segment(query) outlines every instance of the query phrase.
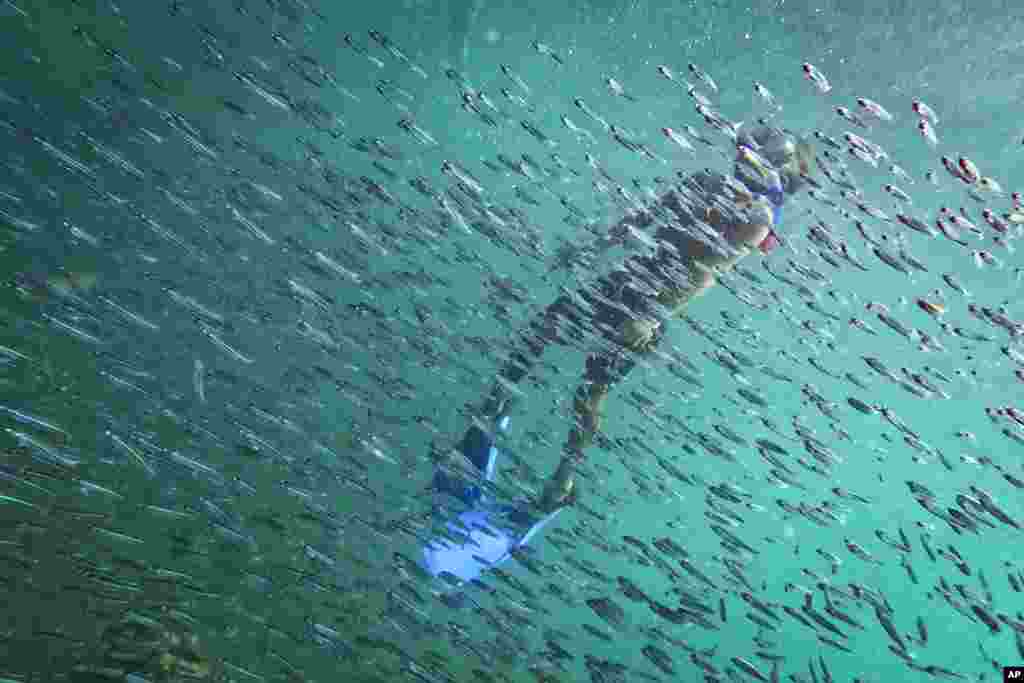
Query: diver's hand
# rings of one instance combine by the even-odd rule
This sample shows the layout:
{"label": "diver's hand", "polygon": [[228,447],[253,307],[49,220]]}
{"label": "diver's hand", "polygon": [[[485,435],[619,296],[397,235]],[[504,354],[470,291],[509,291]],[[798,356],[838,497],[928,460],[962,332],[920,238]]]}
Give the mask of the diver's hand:
{"label": "diver's hand", "polygon": [[656,332],[661,326],[660,322],[647,319],[632,319],[625,323],[622,330],[622,342],[625,347],[635,351],[642,351],[654,341]]}

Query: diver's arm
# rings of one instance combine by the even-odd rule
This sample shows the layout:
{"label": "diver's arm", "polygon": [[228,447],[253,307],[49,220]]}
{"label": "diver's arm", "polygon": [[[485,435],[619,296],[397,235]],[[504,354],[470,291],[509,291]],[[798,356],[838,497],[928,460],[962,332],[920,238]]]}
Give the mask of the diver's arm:
{"label": "diver's arm", "polygon": [[[611,226],[606,234],[592,242],[589,249],[598,254],[603,253],[612,247],[629,245],[627,240],[631,229],[646,230],[655,224],[658,216],[666,216],[687,223],[692,222],[693,216],[682,196],[681,190],[673,188],[661,195],[656,202],[644,209],[630,212],[620,220]],[[723,175],[706,170],[694,173],[681,183],[680,188],[686,186],[708,196],[729,195]]]}
{"label": "diver's arm", "polygon": [[592,242],[590,248],[597,254],[601,254],[614,247],[627,244],[627,238],[631,229],[643,229],[648,227],[655,221],[653,216],[649,211],[645,210],[630,213],[614,224],[605,235]]}
{"label": "diver's arm", "polygon": [[728,223],[720,211],[713,208],[708,211],[706,222],[723,236],[737,252],[731,255],[720,253],[695,240],[688,240],[679,257],[687,266],[690,281],[681,287],[664,290],[658,294],[658,301],[672,311],[674,316],[682,315],[689,303],[694,299],[702,295],[715,284],[715,273],[730,271],[737,263],[756,249],[757,245],[766,238],[772,228],[771,209],[766,201],[755,200],[747,205],[747,221]]}
{"label": "diver's arm", "polygon": [[[670,189],[659,197],[656,202],[643,209],[629,213],[619,221],[611,226],[606,235],[596,240],[590,247],[600,254],[615,246],[625,246],[631,229],[646,230],[657,224],[657,217],[663,220],[672,218],[684,222],[691,222],[693,217],[682,197],[680,189]],[[682,183],[707,194],[725,194],[723,183],[714,173],[705,170],[691,175]]]}

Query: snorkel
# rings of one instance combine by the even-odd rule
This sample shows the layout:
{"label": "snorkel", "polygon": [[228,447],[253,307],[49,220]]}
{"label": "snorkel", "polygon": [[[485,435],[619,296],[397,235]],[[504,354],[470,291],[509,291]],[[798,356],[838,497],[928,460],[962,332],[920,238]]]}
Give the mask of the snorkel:
{"label": "snorkel", "polygon": [[773,228],[765,239],[758,245],[760,250],[766,254],[780,244],[780,239],[775,229],[781,225],[782,207],[787,197],[799,191],[806,183],[805,176],[810,173],[813,162],[813,153],[809,143],[782,129],[766,126],[759,126],[741,134],[737,137],[737,154],[733,174],[757,196],[767,199],[772,206]]}

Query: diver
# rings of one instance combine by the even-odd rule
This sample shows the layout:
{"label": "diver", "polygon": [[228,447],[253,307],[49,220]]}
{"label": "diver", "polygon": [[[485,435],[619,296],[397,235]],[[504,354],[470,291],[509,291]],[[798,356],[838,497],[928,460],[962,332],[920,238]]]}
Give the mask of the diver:
{"label": "diver", "polygon": [[[433,489],[461,500],[468,507],[450,527],[463,541],[433,541],[425,549],[425,565],[434,576],[446,572],[468,582],[490,565],[499,563],[520,548],[580,494],[575,472],[600,430],[604,403],[612,387],[627,376],[639,356],[651,354],[665,333],[667,323],[715,284],[715,274],[725,272],[756,249],[766,254],[781,243],[780,230],[783,204],[813,180],[814,152],[808,141],[782,129],[762,125],[738,135],[733,177],[706,170],[687,177],[643,211],[622,219],[599,244],[602,249],[623,243],[634,230],[653,229],[657,248],[650,254],[629,256],[618,268],[572,295],[562,295],[531,321],[516,341],[516,346],[479,411],[487,430],[474,423],[463,439],[458,449],[479,472],[480,486],[439,470],[434,476]],[[499,449],[495,440],[509,428],[519,382],[526,376],[549,344],[582,343],[585,330],[598,331],[605,342],[602,349],[588,354],[583,382],[574,395],[574,419],[558,465],[538,499],[510,506],[495,505],[483,491],[493,480]]]}

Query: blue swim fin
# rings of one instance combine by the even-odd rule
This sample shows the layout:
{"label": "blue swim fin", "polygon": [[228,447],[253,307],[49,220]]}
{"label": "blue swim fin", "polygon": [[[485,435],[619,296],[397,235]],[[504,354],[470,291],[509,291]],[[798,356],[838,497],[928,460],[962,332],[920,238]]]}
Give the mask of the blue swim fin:
{"label": "blue swim fin", "polygon": [[459,447],[460,452],[478,468],[484,476],[485,481],[493,481],[496,462],[499,452],[495,445],[493,436],[476,425],[472,425],[467,431]]}
{"label": "blue swim fin", "polygon": [[[493,437],[478,426],[473,424],[467,431],[458,449],[481,473],[486,481],[493,481],[496,469],[496,463],[499,452],[494,443]],[[473,505],[482,499],[484,493],[479,486],[458,478],[450,476],[441,470],[436,470],[433,480],[433,487],[439,491],[453,496],[467,505]]]}
{"label": "blue swim fin", "polygon": [[531,526],[531,527],[527,532],[520,540],[517,545],[520,546],[524,546],[549,523],[556,518],[559,513],[566,508],[562,507],[559,507],[546,515]]}

